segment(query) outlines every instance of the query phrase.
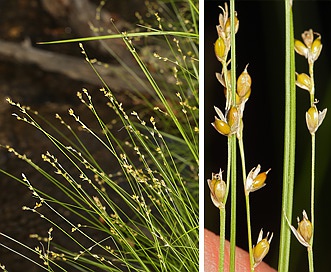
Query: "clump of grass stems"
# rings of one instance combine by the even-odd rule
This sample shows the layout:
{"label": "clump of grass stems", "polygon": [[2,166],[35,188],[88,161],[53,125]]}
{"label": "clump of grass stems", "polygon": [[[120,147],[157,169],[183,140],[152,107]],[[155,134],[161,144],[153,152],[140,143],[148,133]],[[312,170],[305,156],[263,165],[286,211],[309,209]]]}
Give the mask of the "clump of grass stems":
{"label": "clump of grass stems", "polygon": [[[266,238],[262,239],[263,234],[262,229],[258,239],[257,245],[253,247],[251,233],[250,208],[250,203],[249,199],[250,193],[262,188],[265,184],[266,176],[269,171],[260,173],[260,165],[252,169],[246,178],[246,172],[245,157],[243,137],[243,115],[246,103],[251,93],[251,78],[247,71],[247,65],[236,81],[236,72],[235,35],[239,26],[239,21],[234,9],[234,1],[230,1],[230,16],[226,4],[219,17],[219,25],[217,26],[218,38],[215,44],[215,52],[216,58],[222,63],[222,73],[216,73],[216,77],[225,89],[224,93],[226,98],[225,116],[219,108],[215,107],[216,112],[218,116],[212,124],[219,133],[228,137],[228,161],[227,172],[228,174],[227,183],[223,182],[221,172],[217,175],[212,174],[212,180],[208,180],[209,185],[213,202],[220,210],[220,242],[219,271],[224,271],[224,254],[225,226],[225,206],[229,190],[228,187],[231,186],[231,212],[230,247],[230,271],[235,271],[236,224],[236,194],[237,189],[236,146],[238,141],[240,153],[246,205],[248,244],[250,260],[250,271],[254,271],[255,267],[260,263],[268,251],[273,234],[269,237],[269,232]],[[231,63],[231,70],[228,69],[228,63]],[[230,60],[228,60],[228,53],[231,52]]]}
{"label": "clump of grass stems", "polygon": [[[43,245],[32,248],[1,232],[2,237],[15,242],[18,248],[7,248],[15,254],[20,254],[20,248],[30,251],[36,259],[21,254],[41,269],[48,271],[66,271],[64,264],[70,266],[77,271],[198,271],[198,70],[197,66],[198,54],[198,5],[197,1],[170,1],[168,5],[158,2],[171,16],[163,18],[161,13],[156,14],[157,24],[155,28],[148,27],[145,31],[133,33],[121,33],[100,38],[121,38],[135,59],[154,91],[152,103],[145,97],[146,105],[143,115],[133,109],[127,109],[111,90],[111,85],[99,78],[103,86],[100,90],[112,119],[105,118],[93,101],[92,96],[86,88],[76,94],[79,99],[94,118],[95,122],[90,118],[84,119],[72,109],[67,110],[70,116],[66,117],[56,114],[57,123],[46,119],[39,113],[8,98],[8,103],[17,109],[14,115],[17,120],[24,122],[41,132],[47,140],[51,142],[57,151],[53,152],[45,150],[42,155],[42,160],[53,168],[54,173],[10,146],[3,146],[10,152],[28,164],[41,175],[42,181],[53,185],[62,194],[59,198],[40,189],[40,180],[31,179],[23,172],[21,176],[1,170],[0,171],[26,186],[36,200],[34,207],[23,207],[23,209],[37,214],[53,226],[48,232],[48,237],[33,235]],[[149,56],[167,64],[170,72],[165,74],[163,79],[156,80],[141,58],[132,38],[146,37],[153,36],[156,42],[167,45],[171,57],[162,57],[161,53]],[[54,230],[62,232],[72,243],[66,244],[58,243]],[[89,147],[94,143],[102,151],[102,158],[95,156]],[[81,43],[82,51],[88,64],[98,73],[93,63]],[[77,39],[80,43],[101,37]],[[44,209],[51,211],[52,216],[45,215]],[[169,77],[173,78],[173,84],[166,83]],[[174,29],[168,29],[172,23]]]}
{"label": "clump of grass stems", "polygon": [[[285,27],[286,31],[285,102],[285,126],[283,170],[283,184],[280,241],[278,271],[289,271],[291,230],[302,245],[307,247],[309,271],[314,271],[313,250],[314,222],[315,166],[316,162],[315,153],[315,134],[325,117],[327,110],[319,111],[316,106],[318,102],[315,97],[314,68],[314,63],[319,56],[322,48],[321,35],[311,30],[306,31],[302,34],[303,42],[294,39],[292,7],[292,1],[285,0]],[[242,115],[245,103],[250,95],[250,88],[251,80],[246,69],[235,82],[235,72],[231,73],[230,81],[227,66],[231,62],[231,70],[236,67],[235,58],[235,23],[236,15],[234,11],[234,1],[230,1],[230,19],[228,24],[222,23],[228,18],[226,5],[219,18],[220,24],[217,28],[218,36],[215,45],[215,55],[222,65],[222,74],[215,74],[220,83],[224,86],[226,99],[225,114],[215,106],[217,116],[212,124],[219,133],[228,137],[228,156],[227,179],[225,183],[222,178],[222,170],[217,174],[212,174],[212,179],[208,181],[213,203],[220,211],[220,232],[219,271],[224,271],[225,214],[225,208],[230,185],[231,191],[235,191],[236,182],[232,182],[236,177],[236,161],[233,159],[236,142],[230,138],[237,138],[240,152],[245,196],[248,237],[248,247],[250,263],[250,271],[254,271],[256,266],[260,263],[268,252],[273,235],[268,233],[264,239],[262,229],[261,231],[256,246],[252,246],[249,197],[250,193],[264,186],[268,171],[260,173],[260,165],[253,169],[246,176],[245,156],[243,138],[243,124]],[[291,225],[293,201],[296,129],[296,104],[295,85],[308,91],[310,96],[310,106],[306,113],[306,123],[311,136],[311,160],[310,221],[304,209],[302,220],[298,218],[298,229]],[[236,205],[231,202],[236,201],[235,194],[231,193],[230,250],[230,271],[235,271],[235,247]],[[295,73],[294,51],[308,59],[309,75]],[[241,93],[241,89],[245,83],[249,93]],[[231,57],[228,61],[227,56],[231,46]],[[226,35],[231,33],[231,38]],[[245,81],[240,77],[246,77]],[[242,98],[247,99],[243,102]]]}

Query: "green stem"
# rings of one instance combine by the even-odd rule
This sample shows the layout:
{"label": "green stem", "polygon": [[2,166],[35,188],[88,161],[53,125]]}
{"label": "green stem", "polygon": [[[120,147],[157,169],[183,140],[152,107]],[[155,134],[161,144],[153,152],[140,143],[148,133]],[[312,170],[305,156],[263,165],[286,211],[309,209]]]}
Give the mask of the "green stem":
{"label": "green stem", "polygon": [[309,269],[309,272],[314,272],[313,257],[313,251],[312,247],[308,247],[307,249],[308,253]]}
{"label": "green stem", "polygon": [[228,137],[228,152],[227,173],[227,179],[226,177],[227,191],[224,200],[224,207],[220,207],[220,239],[219,260],[219,272],[223,272],[224,270],[224,259],[225,253],[224,249],[225,239],[225,223],[226,215],[225,204],[227,200],[229,190],[229,186],[231,178],[231,139],[232,138]]}
{"label": "green stem", "polygon": [[[310,241],[310,246],[308,249],[308,251],[309,271],[312,272],[314,271],[313,256],[313,248],[314,228],[315,224],[314,223],[315,219],[314,218],[315,187],[315,168],[316,158],[315,160],[316,154],[315,132],[311,135],[311,204],[310,202],[311,208],[311,217],[312,231],[312,235]],[[314,62],[310,63],[309,61],[309,72],[311,80],[310,101],[310,106],[314,107],[315,97],[314,70]]]}
{"label": "green stem", "polygon": [[236,137],[237,136],[234,135],[230,136],[231,144],[231,218],[230,237],[230,272],[235,272],[235,260],[236,238]]}
{"label": "green stem", "polygon": [[312,107],[314,104],[314,100],[315,100],[314,96],[315,92],[314,75],[313,67],[314,65],[313,63],[309,63],[309,72],[311,80],[311,90],[309,91],[310,93],[310,106]]}
{"label": "green stem", "polygon": [[219,272],[224,272],[224,258],[225,254],[224,250],[225,240],[225,227],[226,211],[225,207],[220,207],[220,241],[219,260]]}
{"label": "green stem", "polygon": [[294,179],[295,157],[296,119],[296,104],[295,81],[294,41],[293,28],[292,0],[285,0],[285,122],[284,145],[283,183],[281,221],[280,243],[279,254],[278,271],[289,271],[289,257],[290,253],[291,231],[286,221],[285,215],[290,221],[292,217],[293,195]]}
{"label": "green stem", "polygon": [[[235,260],[236,238],[236,134],[231,136],[231,217],[230,240],[230,272],[235,272]],[[231,77],[232,105],[235,106],[236,98],[236,61],[235,30],[235,0],[230,0],[230,21],[231,37],[230,35],[231,43]]]}
{"label": "green stem", "polygon": [[249,194],[245,194],[246,208],[247,222],[248,240],[249,251],[250,267],[250,271],[253,272],[254,272],[254,259],[253,255],[252,240],[251,229],[250,212]]}
{"label": "green stem", "polygon": [[315,178],[315,146],[316,148],[315,141],[315,133],[311,134],[312,151],[311,158],[311,215],[312,231],[312,235],[310,241],[310,245],[308,248],[308,257],[309,267],[309,271],[312,272],[314,271],[313,254],[313,248],[314,228],[314,206]]}
{"label": "green stem", "polygon": [[[248,242],[249,253],[250,265],[250,271],[253,272],[254,270],[254,260],[252,246],[251,224],[250,215],[250,207],[249,194],[245,193],[246,211],[247,222]],[[242,132],[240,132],[240,136],[238,140],[240,152],[242,168],[242,175],[244,188],[245,188],[246,178],[246,174],[245,157],[243,140],[242,136]],[[241,128],[243,127],[241,124]]]}
{"label": "green stem", "polygon": [[316,146],[315,141],[315,134],[312,134],[311,137],[312,148],[311,161],[311,222],[313,227],[312,232],[312,236],[310,242],[312,248],[313,245],[314,225],[314,200],[315,182],[315,150]]}

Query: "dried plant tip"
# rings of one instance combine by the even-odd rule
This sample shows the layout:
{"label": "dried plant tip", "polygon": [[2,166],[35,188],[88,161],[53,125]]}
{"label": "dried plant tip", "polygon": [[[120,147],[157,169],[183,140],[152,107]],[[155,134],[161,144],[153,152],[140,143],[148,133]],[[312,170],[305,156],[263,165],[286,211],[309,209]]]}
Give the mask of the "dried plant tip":
{"label": "dried plant tip", "polygon": [[[290,227],[293,233],[298,240],[302,245],[306,247],[310,247],[310,241],[312,236],[313,228],[312,224],[309,220],[307,214],[305,210],[303,210],[302,215],[303,213],[303,218],[300,222],[299,216],[297,219],[298,223],[298,227],[297,230],[294,226],[290,225]],[[287,217],[286,220],[288,221]]]}
{"label": "dried plant tip", "polygon": [[271,169],[265,172],[259,173],[261,169],[261,167],[259,164],[256,168],[254,167],[249,173],[246,180],[245,185],[245,193],[248,194],[251,192],[253,192],[265,186],[266,185],[265,183],[267,176],[267,175]]}
{"label": "dried plant tip", "polygon": [[[240,97],[244,97],[248,99],[249,96],[251,91],[251,78],[248,72],[247,71],[248,64],[245,68],[245,69],[238,78],[237,83],[237,93],[239,96]],[[248,93],[248,98],[247,96]]]}
{"label": "dried plant tip", "polygon": [[326,115],[327,111],[327,109],[324,109],[322,112],[317,110],[317,108],[314,104],[312,107],[310,107],[306,113],[306,122],[308,129],[311,134],[315,134],[315,133],[323,121]]}
{"label": "dried plant tip", "polygon": [[222,62],[225,61],[226,53],[225,55],[226,50],[224,41],[222,37],[218,37],[214,45],[214,49],[216,57],[217,57],[218,61]]}
{"label": "dried plant tip", "polygon": [[312,88],[312,84],[311,79],[307,74],[303,73],[300,74],[296,73],[296,85],[301,88],[310,92],[311,92]]}
{"label": "dried plant tip", "polygon": [[301,34],[303,40],[305,44],[308,48],[311,48],[311,46],[313,42],[314,37],[314,33],[312,29],[310,29],[308,30],[303,32],[302,35]]}
{"label": "dried plant tip", "polygon": [[[225,25],[229,17],[228,6],[226,2],[224,4],[224,8],[220,6],[218,7],[221,8],[223,13],[220,13],[219,16],[219,27],[222,31],[225,27]],[[220,32],[219,35],[220,37]]]}
{"label": "dried plant tip", "polygon": [[266,236],[266,237],[262,239],[263,235],[263,231],[261,228],[257,242],[257,245],[253,247],[254,266],[254,268],[258,266],[262,261],[263,259],[267,254],[269,250],[271,241],[272,241],[273,235],[273,233],[272,232],[269,239],[269,231]]}
{"label": "dried plant tip", "polygon": [[213,203],[217,208],[224,208],[226,195],[227,193],[227,188],[226,183],[223,181],[222,176],[222,172],[220,168],[220,172],[217,174],[212,173],[212,179],[207,180],[210,191],[210,195]]}

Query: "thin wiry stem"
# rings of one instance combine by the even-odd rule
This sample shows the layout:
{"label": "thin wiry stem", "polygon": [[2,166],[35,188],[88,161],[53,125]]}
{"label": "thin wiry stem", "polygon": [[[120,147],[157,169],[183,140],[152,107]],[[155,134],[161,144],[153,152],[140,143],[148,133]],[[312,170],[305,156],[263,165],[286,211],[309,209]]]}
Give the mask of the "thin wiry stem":
{"label": "thin wiry stem", "polygon": [[220,241],[219,260],[219,272],[223,272],[224,270],[224,258],[225,254],[224,254],[225,236],[225,228],[226,210],[224,206],[222,207],[220,207]]}
{"label": "thin wiry stem", "polygon": [[[314,227],[314,223],[315,219],[314,218],[315,202],[314,197],[315,199],[315,176],[316,152],[315,133],[311,133],[311,201],[310,199],[311,203],[310,202],[311,208],[311,215],[312,233],[310,241],[310,246],[308,249],[308,253],[309,271],[312,272],[314,271],[313,254],[313,249]],[[315,98],[315,93],[314,74],[313,67],[314,63],[312,62],[313,63],[309,63],[309,72],[311,80],[311,84],[312,88],[310,91],[310,107],[314,106]]]}
{"label": "thin wiry stem", "polygon": [[[220,239],[219,260],[219,272],[223,272],[224,270],[224,259],[225,253],[224,249],[225,239],[225,233],[226,213],[225,204],[228,196],[229,190],[229,186],[227,186],[227,191],[224,200],[224,206],[219,208],[220,212]],[[226,184],[230,185],[231,175],[231,139],[232,138],[228,137],[228,152],[227,173],[227,179]]]}
{"label": "thin wiry stem", "polygon": [[230,270],[231,272],[235,272],[235,260],[236,238],[236,139],[235,135],[230,136],[231,146],[231,218],[230,239]]}
{"label": "thin wiry stem", "polygon": [[[230,271],[233,272],[235,271],[235,258],[236,236],[236,136],[232,134],[231,139],[231,155],[232,161],[231,166],[232,164],[231,171],[231,221],[230,242]],[[230,40],[231,38],[231,76],[232,104],[235,105],[236,97],[236,55],[235,32],[235,0],[230,0],[230,21],[231,35]]]}
{"label": "thin wiry stem", "polygon": [[310,241],[310,246],[308,249],[308,251],[309,271],[312,272],[314,271],[313,254],[313,248],[314,228],[314,202],[315,182],[315,137],[315,133],[311,134],[311,153],[312,151],[311,158],[311,217],[312,229],[312,233]]}
{"label": "thin wiry stem", "polygon": [[[248,242],[249,254],[250,264],[250,268],[251,272],[255,271],[254,270],[254,262],[252,246],[251,224],[250,215],[250,207],[249,194],[245,193],[246,211],[247,222]],[[242,131],[240,134],[241,136],[238,141],[239,145],[241,159],[242,169],[243,184],[245,188],[246,178],[246,174],[245,157],[243,140],[242,135]]]}
{"label": "thin wiry stem", "polygon": [[314,271],[313,256],[313,251],[312,247],[308,247],[307,252],[308,250],[308,257],[309,267],[309,271],[312,272]]}

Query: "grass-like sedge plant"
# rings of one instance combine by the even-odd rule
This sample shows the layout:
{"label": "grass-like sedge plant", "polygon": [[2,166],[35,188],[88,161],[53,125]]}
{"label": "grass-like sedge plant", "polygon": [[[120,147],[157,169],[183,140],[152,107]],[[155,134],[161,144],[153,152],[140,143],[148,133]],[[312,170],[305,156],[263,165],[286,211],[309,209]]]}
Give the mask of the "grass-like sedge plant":
{"label": "grass-like sedge plant", "polygon": [[[251,85],[252,81],[246,67],[236,81],[235,79],[235,36],[239,27],[239,21],[234,10],[234,0],[230,4],[230,14],[229,16],[227,4],[222,8],[222,12],[219,16],[219,25],[216,26],[218,37],[214,45],[215,54],[218,61],[220,61],[222,66],[222,72],[215,75],[225,89],[224,93],[226,98],[225,114],[215,105],[215,110],[218,116],[212,124],[219,133],[228,137],[228,163],[227,170],[228,174],[227,183],[231,188],[231,230],[230,241],[231,245],[230,262],[230,271],[235,271],[235,245],[236,191],[236,139],[238,140],[241,159],[242,173],[242,177],[245,195],[249,254],[251,272],[260,263],[269,250],[269,245],[272,239],[272,235],[262,239],[263,233],[261,230],[257,244],[253,248],[251,235],[250,206],[249,199],[250,193],[262,188],[265,184],[266,177],[269,170],[265,172],[259,173],[261,169],[260,165],[252,169],[246,178],[246,173],[245,156],[243,138],[243,116],[245,105],[249,98],[251,93]],[[212,179],[208,181],[209,186],[213,202],[220,210],[220,252],[219,263],[220,267],[219,271],[224,271],[225,209],[225,204],[229,190],[222,178],[221,169],[218,175],[213,174]],[[231,52],[230,61],[228,58],[229,52]],[[230,62],[231,64],[231,69],[227,69]]]}
{"label": "grass-like sedge plant", "polygon": [[[318,102],[315,97],[314,70],[314,63],[320,55],[322,47],[320,34],[311,30],[305,31],[302,35],[303,42],[294,39],[292,7],[292,1],[285,1],[286,50],[285,85],[285,123],[282,208],[281,215],[282,221],[281,226],[278,271],[289,271],[291,230],[302,245],[307,246],[308,254],[309,271],[314,271],[313,253],[314,220],[315,166],[316,162],[315,155],[315,133],[323,121],[326,114],[326,109],[319,112],[316,105]],[[232,40],[228,44],[227,35],[220,31],[227,28],[222,19],[227,17],[227,7],[225,6],[220,16],[220,24],[217,28],[218,37],[214,45],[216,58],[222,63],[222,73],[216,73],[217,80],[224,86],[226,99],[225,114],[217,107],[215,107],[217,115],[213,124],[214,128],[221,134],[229,137],[236,135],[238,142],[241,161],[246,207],[248,238],[248,249],[250,261],[250,271],[254,271],[255,267],[260,263],[268,252],[273,235],[269,233],[263,239],[263,231],[260,232],[256,246],[252,246],[249,194],[263,187],[269,170],[260,173],[261,166],[254,167],[247,176],[246,172],[243,136],[243,118],[244,106],[251,93],[251,79],[246,68],[234,83],[227,66],[231,63],[231,68],[237,66],[232,57],[228,60],[228,51],[234,50]],[[310,216],[304,210],[302,219],[298,219],[298,228],[291,226],[288,218],[292,218],[294,181],[296,117],[296,104],[295,85],[307,90],[310,96],[310,106],[306,114],[306,123],[311,136],[311,169]],[[229,187],[235,185],[231,180],[233,170],[231,144],[229,140],[228,150],[227,182],[223,181],[222,175],[225,175],[221,169],[218,174],[212,174],[212,179],[208,181],[213,204],[220,209],[220,244],[219,271],[224,271],[224,263],[225,207],[228,197]],[[309,75],[295,73],[294,57],[295,51],[307,59],[309,68]],[[237,28],[231,28],[231,23],[227,24],[229,31],[237,32]],[[235,270],[230,255],[230,272]],[[231,216],[230,224],[236,224]],[[232,13],[230,8],[230,18],[236,14]],[[234,91],[236,96],[231,96]],[[236,206],[231,204],[231,209]]]}
{"label": "grass-like sedge plant", "polygon": [[[33,234],[31,238],[37,238],[37,246],[32,248],[9,236],[1,229],[1,239],[16,243],[17,247],[2,246],[30,261],[41,270],[52,271],[67,271],[67,266],[76,271],[198,271],[198,90],[198,1],[183,1],[170,1],[167,5],[161,1],[155,7],[155,27],[149,25],[136,32],[110,35],[101,39],[122,39],[144,74],[153,92],[152,99],[139,95],[143,102],[137,110],[123,101],[119,101],[111,89],[111,82],[106,84],[100,76],[101,89],[99,93],[104,101],[103,110],[95,104],[89,91],[85,89],[77,93],[77,97],[85,107],[85,114],[90,117],[85,119],[73,109],[68,109],[68,117],[56,113],[54,120],[48,120],[36,111],[8,98],[8,103],[15,108],[16,119],[41,132],[46,140],[52,143],[56,151],[43,150],[42,161],[52,167],[51,171],[42,163],[37,163],[14,147],[2,145],[11,153],[28,164],[41,176],[37,179],[30,179],[28,175],[0,171],[25,186],[37,203],[33,207],[24,206],[24,210],[39,214],[41,219],[51,223],[52,227],[48,232],[48,238]],[[162,52],[150,52],[150,59],[162,63],[164,76],[156,78],[141,58],[134,39],[144,38],[147,43],[150,36],[154,42],[166,48],[167,55],[163,57]],[[98,74],[95,60],[91,60],[83,45],[84,42],[98,37],[78,38],[83,56],[94,71]],[[68,239],[69,243],[61,244],[53,230],[62,232]],[[52,194],[43,191],[40,182],[48,183],[55,188]],[[91,145],[96,145],[103,158],[96,156],[91,149]],[[23,249],[29,251],[34,258],[23,254]],[[44,215],[44,209],[50,211],[52,216]],[[109,113],[108,117],[104,115],[105,107]],[[6,260],[0,260],[1,264],[5,265]]]}

